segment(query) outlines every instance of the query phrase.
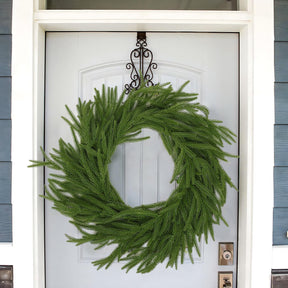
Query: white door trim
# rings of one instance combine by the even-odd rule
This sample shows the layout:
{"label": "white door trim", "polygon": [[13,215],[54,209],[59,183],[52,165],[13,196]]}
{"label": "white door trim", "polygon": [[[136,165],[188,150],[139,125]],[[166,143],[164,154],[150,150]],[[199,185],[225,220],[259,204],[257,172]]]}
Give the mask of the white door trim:
{"label": "white door trim", "polygon": [[29,159],[40,159],[39,148],[43,141],[44,60],[45,50],[45,31],[136,31],[140,30],[151,31],[193,31],[240,32],[240,127],[240,203],[239,240],[239,267],[238,288],[270,287],[270,281],[272,246],[273,171],[273,154],[274,94],[273,83],[274,79],[273,28],[273,0],[261,0],[241,1],[244,8],[249,7],[248,12],[160,11],[53,11],[35,10],[38,6],[38,1],[28,0],[13,0],[12,94],[12,163],[13,245],[0,245],[1,262],[14,265],[14,288],[20,288],[23,284],[23,279],[35,288],[44,288],[43,204],[38,195],[43,192],[42,181],[43,177],[41,169],[26,169]]}

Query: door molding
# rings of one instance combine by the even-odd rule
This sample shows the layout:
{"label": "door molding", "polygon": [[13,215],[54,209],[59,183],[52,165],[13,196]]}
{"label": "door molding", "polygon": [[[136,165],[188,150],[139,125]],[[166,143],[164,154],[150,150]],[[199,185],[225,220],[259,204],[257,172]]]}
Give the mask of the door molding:
{"label": "door molding", "polygon": [[[79,83],[78,90],[79,97],[83,100],[89,100],[91,95],[91,90],[93,94],[94,91],[93,81],[99,79],[104,78],[104,76],[111,75],[115,76],[123,73],[123,67],[126,67],[127,61],[119,61],[115,62],[109,62],[98,65],[87,67],[79,71],[79,75],[78,79]],[[158,65],[157,70],[158,74],[165,72],[165,74],[170,75],[173,77],[176,77],[176,75],[184,80],[189,79],[190,83],[189,87],[193,86],[193,92],[198,93],[198,101],[202,102],[201,101],[201,97],[202,85],[201,75],[203,71],[195,67],[191,67],[186,65],[179,65],[181,64],[165,61],[159,61],[158,59],[157,64]],[[126,81],[131,81],[130,76]]]}
{"label": "door molding", "polygon": [[274,119],[273,58],[273,0],[247,0],[240,3],[244,8],[248,7],[249,11],[217,12],[205,11],[57,11],[37,10],[39,1],[25,0],[13,0],[12,95],[12,162],[13,246],[0,245],[0,255],[3,260],[14,266],[14,288],[20,288],[24,279],[35,288],[44,288],[44,241],[43,200],[37,195],[42,194],[43,173],[41,169],[27,169],[29,159],[41,159],[38,147],[43,144],[45,41],[45,31],[147,31],[238,32],[240,36],[240,158],[239,240],[238,288],[270,287],[272,244],[273,173],[273,129]]}

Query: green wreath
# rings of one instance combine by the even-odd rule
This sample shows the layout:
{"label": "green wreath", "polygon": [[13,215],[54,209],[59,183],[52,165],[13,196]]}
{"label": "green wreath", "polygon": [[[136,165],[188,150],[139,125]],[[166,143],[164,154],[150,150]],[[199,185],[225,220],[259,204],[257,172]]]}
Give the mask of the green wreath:
{"label": "green wreath", "polygon": [[[206,242],[210,233],[214,240],[213,224],[219,224],[220,220],[227,224],[222,216],[221,208],[226,200],[226,188],[227,184],[235,188],[229,177],[221,166],[218,160],[225,160],[225,156],[232,156],[222,150],[224,140],[231,144],[235,135],[227,128],[218,124],[222,122],[208,119],[208,109],[196,102],[196,95],[183,92],[183,86],[177,91],[166,85],[157,85],[152,87],[142,87],[138,90],[130,92],[126,100],[124,92],[118,99],[116,90],[103,87],[102,94],[97,91],[93,101],[79,101],[77,108],[78,113],[77,118],[66,105],[71,120],[62,117],[69,124],[74,140],[74,145],[59,139],[59,147],[47,156],[43,150],[44,161],[32,161],[34,166],[46,166],[61,173],[50,174],[45,198],[52,201],[56,210],[70,218],[82,235],[79,239],[68,236],[68,242],[74,242],[78,245],[89,242],[95,245],[95,249],[112,244],[118,245],[108,257],[92,262],[95,266],[108,268],[114,260],[125,261],[123,268],[128,271],[137,265],[137,272],[144,273],[151,271],[160,263],[167,259],[167,266],[176,267],[179,257],[183,263],[185,253],[188,253],[192,262],[192,250],[195,249],[200,256],[198,242],[204,233]],[[131,207],[124,203],[109,180],[108,165],[117,146],[122,143],[140,141],[147,138],[136,138],[143,128],[149,128],[158,131],[168,152],[174,160],[174,171],[171,181],[177,181],[177,186],[167,201],[135,207]]]}

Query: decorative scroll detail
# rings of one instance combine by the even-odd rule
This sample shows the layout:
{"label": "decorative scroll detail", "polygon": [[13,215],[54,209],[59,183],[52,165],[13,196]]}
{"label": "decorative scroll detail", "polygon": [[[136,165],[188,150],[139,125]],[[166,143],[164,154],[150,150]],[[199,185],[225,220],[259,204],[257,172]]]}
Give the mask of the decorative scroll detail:
{"label": "decorative scroll detail", "polygon": [[[157,68],[157,64],[153,62],[153,55],[152,51],[147,48],[146,36],[146,32],[137,32],[137,39],[136,48],[130,53],[130,57],[131,63],[126,63],[126,67],[129,71],[131,69],[130,77],[132,81],[130,84],[125,84],[126,94],[128,94],[131,90],[140,88],[141,81],[145,81],[147,87],[155,85],[152,81],[153,77],[153,72],[152,70]],[[139,60],[139,68],[137,71],[136,65]]]}

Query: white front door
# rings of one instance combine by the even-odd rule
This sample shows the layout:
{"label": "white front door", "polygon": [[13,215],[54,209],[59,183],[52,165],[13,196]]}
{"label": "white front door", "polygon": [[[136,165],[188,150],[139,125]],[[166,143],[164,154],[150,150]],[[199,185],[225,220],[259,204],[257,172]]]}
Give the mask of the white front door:
{"label": "white front door", "polygon": [[[158,287],[207,288],[218,287],[218,271],[232,271],[234,278],[233,287],[236,287],[237,224],[238,192],[229,188],[226,203],[223,209],[223,214],[230,227],[215,225],[215,243],[210,238],[208,245],[201,241],[201,258],[195,253],[195,263],[191,264],[189,259],[176,270],[160,265],[150,273],[142,275],[132,270],[127,274],[120,268],[123,264],[115,263],[107,270],[98,270],[90,264],[93,260],[101,258],[109,252],[109,247],[94,252],[92,245],[77,246],[66,242],[65,234],[77,237],[77,231],[69,222],[69,220],[51,208],[51,203],[47,201],[45,205],[46,277],[47,288],[85,288],[104,287],[111,288]],[[118,87],[118,91],[122,91],[125,84],[129,82],[129,72],[126,68],[131,50],[135,48],[136,33],[100,33],[81,33],[47,33],[46,60],[45,148],[47,152],[58,145],[58,138],[71,139],[70,130],[60,116],[67,116],[65,108],[66,103],[74,112],[79,97],[83,99],[90,99],[93,95],[94,88],[101,88],[102,84]],[[210,118],[220,120],[235,133],[238,134],[238,34],[228,33],[147,33],[148,48],[152,50],[158,67],[154,72],[154,83],[171,82],[176,90],[184,81],[191,81],[185,90],[199,93],[199,101],[210,109]],[[126,144],[117,149],[110,166],[111,181],[128,204],[134,206],[167,199],[174,186],[169,184],[173,168],[173,163],[155,132],[146,129],[142,132],[151,136],[149,140],[140,143]],[[218,242],[234,242],[234,258],[233,265],[225,266],[218,266]],[[238,159],[231,159],[223,165],[236,185],[238,181]],[[224,148],[232,154],[238,154],[238,143]]]}

